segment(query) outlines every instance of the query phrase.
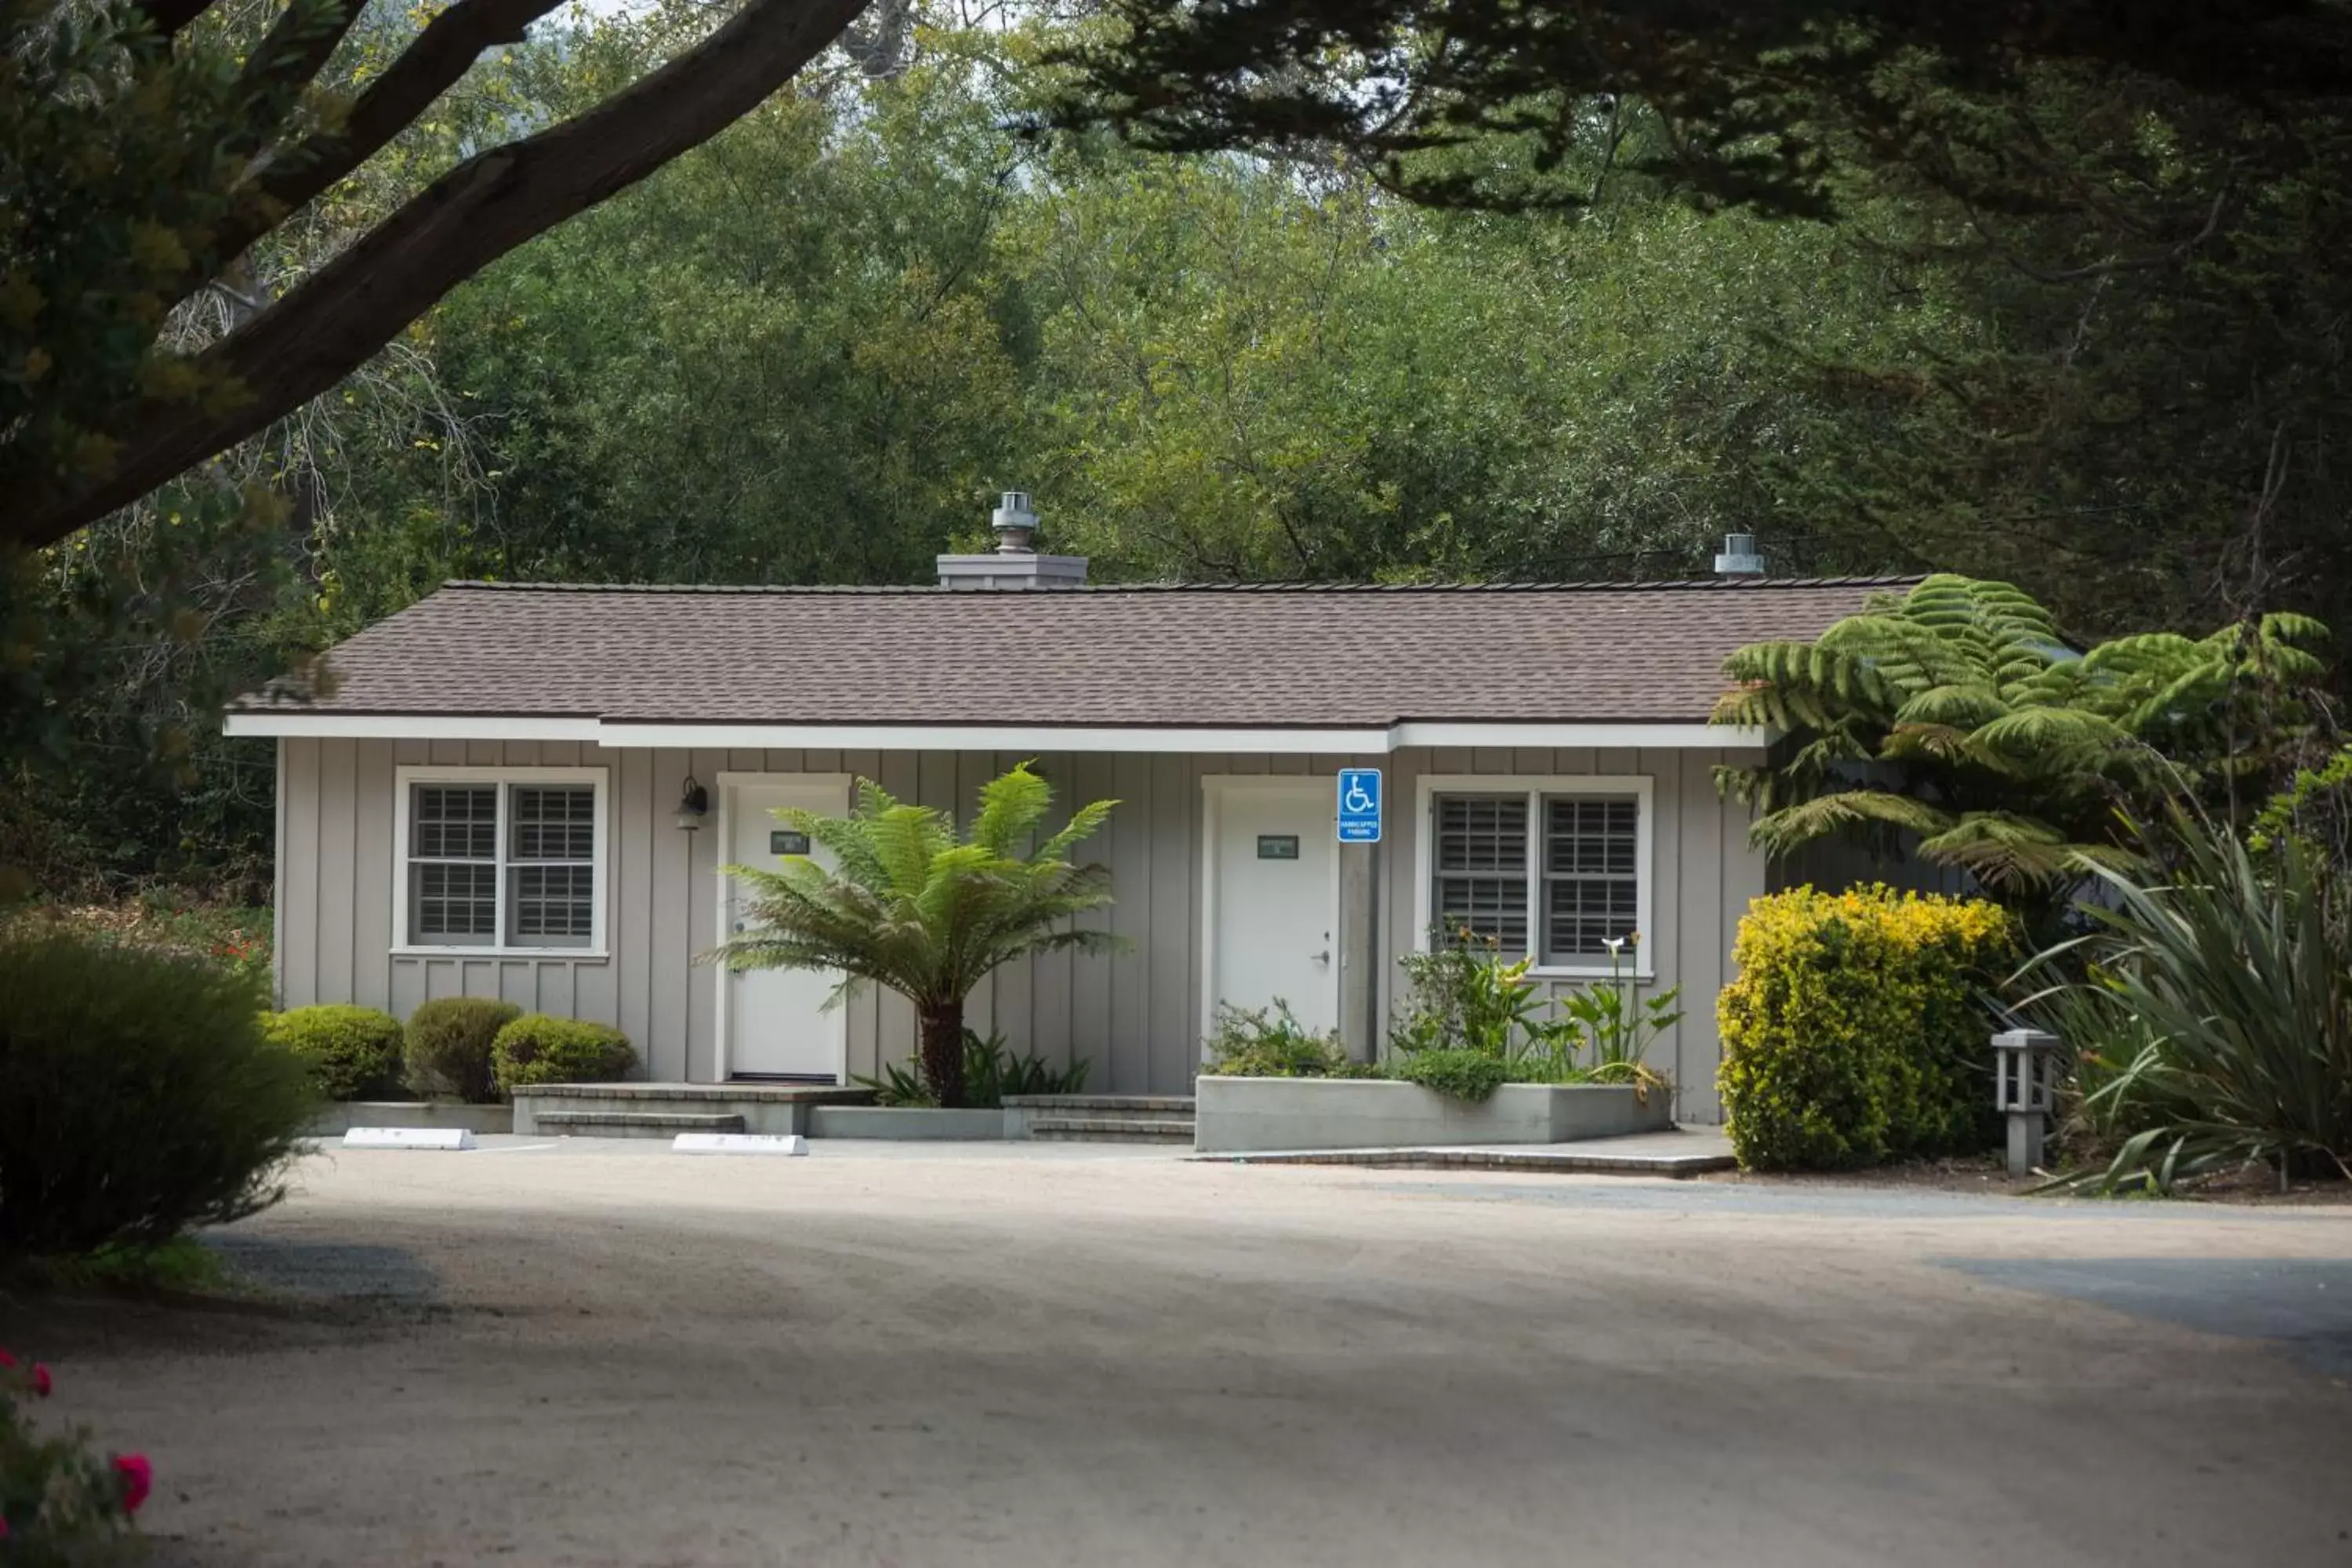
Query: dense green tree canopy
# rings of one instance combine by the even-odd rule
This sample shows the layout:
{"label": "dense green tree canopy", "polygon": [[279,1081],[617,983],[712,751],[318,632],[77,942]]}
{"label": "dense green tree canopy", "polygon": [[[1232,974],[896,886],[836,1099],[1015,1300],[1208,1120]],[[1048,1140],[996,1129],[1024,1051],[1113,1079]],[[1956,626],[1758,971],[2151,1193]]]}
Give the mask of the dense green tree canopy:
{"label": "dense green tree canopy", "polygon": [[[1672,104],[1594,97],[1544,175],[1578,205],[1508,215],[1402,201],[1377,152],[1338,142],[1167,156],[1098,127],[1039,132],[1072,76],[1055,56],[1117,31],[1118,17],[931,3],[880,5],[789,87],[642,183],[482,268],[339,384],[178,481],[29,562],[0,609],[9,784],[0,790],[0,850],[52,879],[246,876],[267,862],[268,752],[209,733],[216,696],[410,601],[443,577],[924,582],[935,551],[979,543],[992,491],[1034,490],[1051,547],[1090,554],[1097,578],[1628,578],[1703,571],[1722,532],[1752,529],[1780,572],[1958,572],[2018,583],[2079,646],[2123,632],[2208,630],[2273,608],[2352,629],[2352,509],[2340,486],[2352,150],[2307,82],[2248,109],[2242,86],[2044,55],[2002,70],[1878,70],[1909,107],[1916,157],[1825,116],[1811,172],[1835,222],[1685,201]],[[522,44],[490,53],[373,159],[246,254],[257,293],[283,297],[488,139],[575,117],[693,46],[710,19],[685,4],[548,20]],[[1501,143],[1415,151],[1433,175],[1485,167]]]}

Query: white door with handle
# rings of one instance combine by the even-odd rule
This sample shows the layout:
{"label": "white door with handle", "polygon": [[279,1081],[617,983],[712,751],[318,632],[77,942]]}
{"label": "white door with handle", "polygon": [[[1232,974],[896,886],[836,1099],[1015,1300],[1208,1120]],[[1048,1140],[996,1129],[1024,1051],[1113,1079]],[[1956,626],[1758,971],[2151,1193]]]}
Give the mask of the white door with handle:
{"label": "white door with handle", "polygon": [[1207,779],[1211,883],[1205,950],[1209,962],[1208,1003],[1256,1010],[1285,1001],[1302,1026],[1316,1032],[1335,1029],[1339,1022],[1338,875],[1334,783],[1326,776],[1223,776]]}
{"label": "white door with handle", "polygon": [[[824,1006],[839,978],[831,972],[778,969],[736,971],[719,969],[719,1077],[842,1082],[846,1060],[846,1012]],[[794,806],[839,816],[847,810],[847,782],[831,777],[722,781],[724,817],[723,863],[772,869],[789,858],[814,854],[822,865],[831,858],[772,815],[775,807]],[[740,885],[732,878],[725,879],[721,927],[730,936],[740,934],[749,923]]]}

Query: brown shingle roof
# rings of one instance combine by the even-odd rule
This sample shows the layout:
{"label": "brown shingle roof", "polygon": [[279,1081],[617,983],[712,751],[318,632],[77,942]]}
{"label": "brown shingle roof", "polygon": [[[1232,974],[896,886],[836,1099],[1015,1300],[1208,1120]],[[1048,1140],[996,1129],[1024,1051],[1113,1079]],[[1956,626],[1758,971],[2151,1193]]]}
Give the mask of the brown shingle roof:
{"label": "brown shingle roof", "polygon": [[1472,587],[1107,586],[1060,592],[949,592],[934,589],[747,589],[452,584],[331,651],[332,693],[308,704],[287,684],[241,699],[234,708],[342,713],[579,717],[639,722],[1375,727],[1412,721],[1687,722],[1705,719],[1722,689],[1721,660],[1748,641],[1811,637],[1899,579]]}

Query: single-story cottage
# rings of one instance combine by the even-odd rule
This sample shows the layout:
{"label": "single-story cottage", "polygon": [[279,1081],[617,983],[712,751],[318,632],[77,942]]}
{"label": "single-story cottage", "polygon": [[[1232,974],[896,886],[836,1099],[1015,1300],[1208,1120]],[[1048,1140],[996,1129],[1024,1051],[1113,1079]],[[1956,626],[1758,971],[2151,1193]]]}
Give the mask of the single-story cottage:
{"label": "single-story cottage", "polygon": [[[1091,1058],[1093,1090],[1189,1093],[1214,1010],[1286,1001],[1300,1018],[1371,1053],[1403,981],[1398,963],[1442,922],[1488,932],[1556,986],[1608,973],[1608,942],[1637,933],[1640,984],[1681,987],[1686,1016],[1650,1058],[1676,1081],[1684,1117],[1716,1118],[1714,1005],[1741,910],[1775,879],[1712,778],[1717,764],[1757,758],[1771,736],[1709,725],[1726,654],[1752,639],[1812,637],[1887,584],[1732,576],[1683,583],[1515,586],[1084,586],[1084,561],[1037,552],[1024,504],[1008,497],[995,554],[942,557],[936,588],[737,588],[453,583],[332,649],[323,684],[278,683],[232,706],[227,731],[277,741],[276,984],[282,1005],[351,1001],[404,1014],[427,997],[479,994],[622,1027],[656,1081],[842,1080],[914,1053],[915,1017],[899,997],[869,992],[828,1011],[826,977],[697,963],[740,919],[727,867],[807,850],[771,813],[787,804],[838,812],[861,776],[906,799],[967,813],[985,779],[1030,760],[1068,806],[1108,796],[1121,803],[1088,850],[1110,868],[1119,956],[1046,955],[1001,970],[972,996],[970,1021],[1055,1060]],[[1337,842],[1335,776],[1343,766],[1382,770],[1384,832],[1377,844]]]}

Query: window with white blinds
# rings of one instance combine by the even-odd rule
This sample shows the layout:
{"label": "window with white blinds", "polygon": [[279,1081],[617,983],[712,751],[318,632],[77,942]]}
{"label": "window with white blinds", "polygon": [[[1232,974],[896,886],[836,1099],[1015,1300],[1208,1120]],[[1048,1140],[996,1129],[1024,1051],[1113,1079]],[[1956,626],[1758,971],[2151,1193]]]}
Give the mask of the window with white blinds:
{"label": "window with white blinds", "polygon": [[1549,964],[1608,956],[1610,942],[1629,941],[1637,928],[1639,804],[1633,797],[1549,796],[1544,799],[1545,830],[1541,877],[1544,915],[1543,961]]}
{"label": "window with white blinds", "polygon": [[535,770],[521,777],[432,777],[427,769],[403,770],[402,786],[405,825],[401,887],[405,895],[403,938],[408,947],[523,951],[589,949],[598,944],[603,853],[601,818],[604,772],[591,769]]}
{"label": "window with white blinds", "polygon": [[1433,890],[1434,922],[1444,940],[1455,940],[1464,933],[1496,942],[1504,952],[1518,954],[1528,952],[1527,841],[1528,803],[1524,796],[1447,795],[1437,799],[1434,816],[1435,881]]}
{"label": "window with white blinds", "polygon": [[1645,910],[1647,780],[1580,781],[1570,790],[1559,780],[1518,791],[1445,789],[1430,796],[1427,905],[1432,935],[1442,942],[1466,931],[1513,957],[1535,954],[1539,966],[1605,970],[1612,943],[1633,944]]}

